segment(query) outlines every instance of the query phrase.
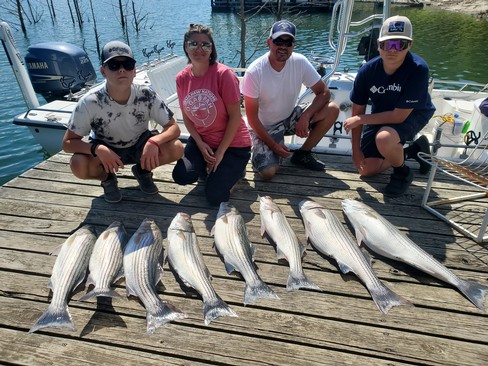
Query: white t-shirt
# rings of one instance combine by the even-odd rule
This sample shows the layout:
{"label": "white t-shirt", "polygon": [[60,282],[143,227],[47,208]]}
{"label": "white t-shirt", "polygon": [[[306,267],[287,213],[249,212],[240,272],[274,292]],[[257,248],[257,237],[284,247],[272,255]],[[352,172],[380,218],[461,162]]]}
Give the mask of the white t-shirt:
{"label": "white t-shirt", "polygon": [[80,136],[85,136],[89,135],[93,138],[100,139],[112,147],[125,148],[133,146],[144,132],[148,130],[148,121],[152,120],[163,127],[171,120],[173,113],[166,105],[156,92],[147,86],[132,84],[131,93],[127,104],[122,105],[114,101],[107,92],[106,85],[97,90],[93,90],[81,98],[71,116],[67,128]]}
{"label": "white t-shirt", "polygon": [[270,126],[290,116],[296,104],[302,85],[310,87],[317,83],[321,78],[319,74],[305,56],[293,52],[291,56],[286,62],[285,67],[279,72],[273,69],[269,61],[269,52],[252,62],[246,71],[241,86],[241,91],[244,96],[259,99],[259,106],[258,117],[264,126]]}

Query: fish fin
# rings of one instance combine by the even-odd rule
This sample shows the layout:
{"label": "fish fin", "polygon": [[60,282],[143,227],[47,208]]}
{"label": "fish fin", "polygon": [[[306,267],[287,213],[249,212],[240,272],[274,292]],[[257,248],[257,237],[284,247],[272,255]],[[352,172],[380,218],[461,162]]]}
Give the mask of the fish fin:
{"label": "fish fin", "polygon": [[353,272],[351,268],[346,264],[342,262],[338,261],[337,262],[339,267],[342,273],[345,274],[351,272]]}
{"label": "fish fin", "polygon": [[154,313],[147,312],[146,318],[147,322],[147,334],[152,335],[157,328],[171,321],[180,319],[184,319],[188,317],[186,313],[182,312],[172,305],[165,301],[161,300],[160,305]]}
{"label": "fish fin", "polygon": [[225,262],[225,267],[228,274],[230,274],[236,271],[237,271],[233,265],[227,262]]}
{"label": "fish fin", "polygon": [[138,297],[137,296],[137,292],[132,289],[130,285],[126,282],[126,289],[127,297],[132,296]]}
{"label": "fish fin", "polygon": [[216,318],[224,316],[229,316],[236,317],[238,316],[217,294],[213,301],[204,303],[204,321],[205,325],[209,325],[211,321],[215,320]]}
{"label": "fish fin", "polygon": [[115,283],[125,276],[125,274],[123,269],[122,267],[114,278],[113,283]]}
{"label": "fish fin", "polygon": [[306,236],[307,240],[309,240],[310,234],[310,229],[309,231],[310,223],[308,220],[307,222],[305,218],[303,218],[305,231],[305,238]]}
{"label": "fish fin", "polygon": [[75,282],[74,282],[75,284],[73,288],[74,289],[76,289],[84,280],[86,276],[86,272],[87,272],[86,270],[81,272]]}
{"label": "fish fin", "polygon": [[269,286],[265,283],[263,281],[259,281],[256,285],[250,286],[246,284],[244,294],[244,305],[252,303],[256,300],[260,298],[280,299]]}
{"label": "fish fin", "polygon": [[93,278],[91,273],[90,273],[87,278],[86,283],[85,281],[85,286],[88,287],[91,285],[95,285],[95,282]]}
{"label": "fish fin", "polygon": [[485,297],[488,293],[488,286],[483,285],[473,281],[460,280],[461,282],[458,288],[477,308],[481,310],[485,310],[484,301]]}
{"label": "fish fin", "polygon": [[355,230],[355,238],[356,236],[358,246],[360,247],[362,242],[366,240],[366,236],[365,231],[361,225],[360,227]]}
{"label": "fish fin", "polygon": [[400,306],[404,305],[409,306],[413,306],[413,304],[409,301],[404,298],[391,290],[383,284],[381,282],[381,286],[378,288],[376,288],[372,291],[369,289],[372,298],[378,308],[383,314],[387,314],[390,309],[395,306]]}
{"label": "fish fin", "polygon": [[299,247],[300,255],[301,259],[303,257],[306,251],[306,246],[304,244],[300,243],[299,242]]}
{"label": "fish fin", "polygon": [[158,263],[157,264],[156,272],[155,277],[155,281],[154,283],[155,287],[161,280],[162,282],[162,277],[164,273],[163,267]]}
{"label": "fish fin", "polygon": [[372,258],[371,256],[365,249],[361,248],[360,250],[362,254],[367,261],[370,265],[371,267],[372,263]]}
{"label": "fish fin", "polygon": [[279,247],[277,245],[276,253],[277,251],[277,256],[278,260],[284,260],[288,261],[288,259],[285,254],[281,251]]}
{"label": "fish fin", "polygon": [[266,229],[264,221],[263,215],[261,215],[261,221],[260,234],[262,238],[263,238],[266,232]]}
{"label": "fish fin", "polygon": [[318,286],[312,282],[307,278],[303,272],[298,274],[298,275],[293,276],[291,272],[290,272],[287,283],[287,288],[286,286],[287,291],[292,291],[300,289],[309,289],[320,290],[319,286]]}
{"label": "fish fin", "polygon": [[61,245],[57,246],[50,254],[50,255],[55,256],[59,255],[60,252],[63,245],[62,243]]}
{"label": "fish fin", "polygon": [[251,243],[250,245],[251,255],[252,260],[254,261],[254,257],[256,252],[256,246]]}
{"label": "fish fin", "polygon": [[178,235],[180,239],[184,241],[186,238],[185,233],[181,231],[177,231],[176,233],[177,237]]}
{"label": "fish fin", "polygon": [[77,302],[85,301],[91,298],[96,297],[106,297],[122,299],[124,298],[114,290],[109,288],[101,288],[103,289],[98,288],[94,288],[94,289],[86,294],[80,298]]}
{"label": "fish fin", "polygon": [[48,308],[41,316],[31,328],[28,333],[33,333],[40,329],[48,327],[67,328],[71,330],[75,330],[75,327],[67,305],[67,304],[58,308],[53,306],[50,304]]}

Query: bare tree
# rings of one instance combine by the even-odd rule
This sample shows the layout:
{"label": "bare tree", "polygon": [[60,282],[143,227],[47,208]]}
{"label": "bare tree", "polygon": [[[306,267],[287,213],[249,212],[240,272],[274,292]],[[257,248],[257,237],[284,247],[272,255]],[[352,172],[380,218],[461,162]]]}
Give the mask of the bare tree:
{"label": "bare tree", "polygon": [[253,58],[257,51],[261,50],[263,47],[263,40],[267,35],[267,30],[256,35],[251,36],[254,44],[253,49],[250,55],[246,57],[246,46],[251,40],[247,35],[247,28],[246,23],[259,14],[264,10],[271,10],[275,15],[275,19],[277,20],[281,19],[284,12],[284,4],[285,0],[279,0],[276,9],[273,5],[273,2],[268,0],[257,7],[247,10],[245,8],[245,0],[240,0],[240,7],[239,11],[240,23],[240,40],[241,46],[239,51],[237,51],[240,55],[239,67],[244,68],[246,67],[249,60]]}
{"label": "bare tree", "polygon": [[124,13],[124,9],[125,7],[123,3],[122,4],[122,0],[118,0],[119,9],[120,21],[122,28],[124,32],[127,32],[126,23]]}
{"label": "bare tree", "polygon": [[98,33],[96,20],[94,11],[93,6],[92,0],[90,0],[90,5],[93,21],[95,37],[95,41],[97,48],[97,53],[99,57],[99,60],[101,57],[100,42],[100,38]]}
{"label": "bare tree", "polygon": [[81,8],[80,8],[78,0],[73,0],[73,2],[78,23],[80,30],[82,30],[82,26],[84,21],[83,20],[82,11],[81,13]]}
{"label": "bare tree", "polygon": [[75,20],[73,15],[73,11],[70,3],[70,0],[67,0],[67,2],[71,18],[73,24],[75,24]]}
{"label": "bare tree", "polygon": [[146,26],[148,18],[149,13],[142,13],[142,7],[138,10],[136,10],[135,4],[134,0],[131,0],[132,4],[133,25],[134,29],[138,34],[140,30]]}
{"label": "bare tree", "polygon": [[36,23],[37,23],[41,20],[43,13],[43,9],[39,9],[38,7],[33,7],[30,1],[31,0],[26,0],[26,1],[30,16],[30,21],[35,24]]}
{"label": "bare tree", "polygon": [[21,26],[22,31],[26,36],[26,29],[24,20],[23,15],[23,11],[22,6],[20,2],[20,0],[16,0],[17,9],[17,13],[19,17],[19,21]]}

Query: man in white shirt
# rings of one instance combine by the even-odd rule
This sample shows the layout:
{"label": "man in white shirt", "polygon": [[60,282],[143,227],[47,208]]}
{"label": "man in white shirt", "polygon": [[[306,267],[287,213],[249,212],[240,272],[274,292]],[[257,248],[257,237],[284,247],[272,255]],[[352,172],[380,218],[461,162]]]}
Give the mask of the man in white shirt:
{"label": "man in white shirt", "polygon": [[[254,61],[247,69],[243,79],[241,90],[244,97],[247,119],[251,129],[252,144],[252,163],[263,179],[270,179],[277,173],[282,159],[291,156],[291,163],[322,172],[325,168],[325,164],[316,158],[311,151],[318,143],[336,120],[339,112],[338,106],[330,101],[330,91],[313,66],[304,55],[293,52],[296,42],[295,38],[296,28],[292,23],[286,20],[282,20],[273,24],[267,43],[270,51]],[[313,101],[308,105],[295,106],[296,102],[300,92],[302,84],[311,89],[315,95]],[[284,135],[295,135],[306,139],[301,148],[292,153],[284,143]]]}

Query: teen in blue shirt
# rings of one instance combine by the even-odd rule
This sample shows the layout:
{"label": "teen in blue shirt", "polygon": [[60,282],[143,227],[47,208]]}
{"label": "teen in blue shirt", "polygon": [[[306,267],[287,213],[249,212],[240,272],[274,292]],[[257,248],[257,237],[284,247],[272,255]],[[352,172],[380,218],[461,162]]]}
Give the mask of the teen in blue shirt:
{"label": "teen in blue shirt", "polygon": [[[429,70],[424,60],[410,51],[412,44],[412,26],[408,18],[401,16],[395,16],[386,20],[382,26],[378,40],[378,48],[380,55],[362,66],[357,75],[350,97],[353,104],[352,116],[346,120],[344,126],[347,132],[352,131],[352,154],[353,162],[361,176],[371,176],[393,167],[393,173],[384,191],[386,196],[398,196],[405,192],[413,180],[413,172],[404,163],[405,158],[414,158],[421,162],[417,155],[419,151],[430,152],[427,137],[422,136],[404,151],[403,145],[414,137],[428,122],[435,110],[428,92]],[[366,114],[367,101],[371,99],[371,114]],[[422,163],[419,170],[425,174],[428,170],[428,166]]]}

